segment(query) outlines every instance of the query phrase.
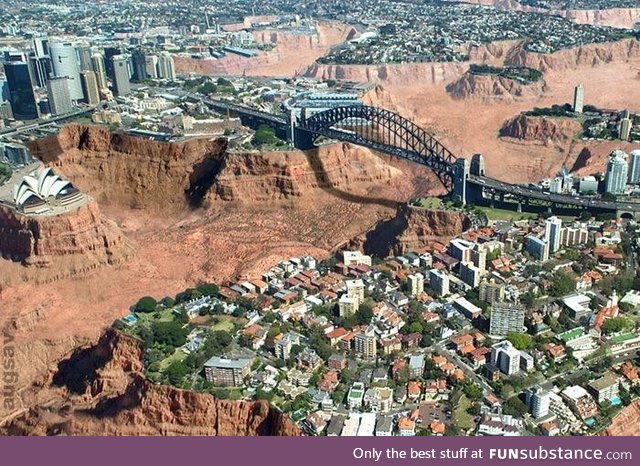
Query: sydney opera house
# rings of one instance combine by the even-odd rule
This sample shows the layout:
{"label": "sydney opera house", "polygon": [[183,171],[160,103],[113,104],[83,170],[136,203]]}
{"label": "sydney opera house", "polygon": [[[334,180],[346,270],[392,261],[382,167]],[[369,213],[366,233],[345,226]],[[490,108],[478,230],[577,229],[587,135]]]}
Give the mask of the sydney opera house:
{"label": "sydney opera house", "polygon": [[14,200],[16,209],[25,214],[37,214],[50,213],[57,210],[65,210],[84,200],[85,196],[68,181],[55,174],[51,168],[47,168],[38,170],[24,176],[20,182],[15,185],[14,192]]}

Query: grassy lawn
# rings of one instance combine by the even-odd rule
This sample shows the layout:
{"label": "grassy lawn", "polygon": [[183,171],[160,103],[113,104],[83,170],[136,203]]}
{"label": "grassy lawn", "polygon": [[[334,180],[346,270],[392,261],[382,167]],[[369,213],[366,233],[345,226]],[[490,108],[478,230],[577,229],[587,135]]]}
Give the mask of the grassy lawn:
{"label": "grassy lawn", "polygon": [[467,410],[471,404],[470,400],[463,394],[460,398],[454,411],[453,415],[455,424],[462,429],[467,430],[473,428],[473,416],[468,413]]}
{"label": "grassy lawn", "polygon": [[417,204],[421,207],[428,209],[439,209],[443,207],[441,200],[435,197],[425,197],[427,198],[422,198],[417,201]]}
{"label": "grassy lawn", "polygon": [[518,212],[514,210],[502,209],[480,206],[476,208],[480,210],[486,214],[488,219],[493,220],[497,220],[514,221],[522,219],[535,219],[538,217],[538,213],[524,212]]}
{"label": "grassy lawn", "polygon": [[234,328],[234,324],[235,318],[231,316],[223,315],[225,316],[216,316],[220,320],[215,324],[211,324],[211,330],[216,331],[223,331],[232,332]]}
{"label": "grassy lawn", "polygon": [[144,313],[135,313],[139,320],[139,323],[149,323],[155,321],[169,322],[174,320],[174,315],[172,309],[164,309],[159,312],[159,317],[155,317],[158,312]]}
{"label": "grassy lawn", "polygon": [[185,359],[187,355],[182,351],[180,349],[176,349],[172,355],[168,357],[161,361],[159,365],[160,369],[161,372],[165,370],[170,364],[177,361],[181,361]]}

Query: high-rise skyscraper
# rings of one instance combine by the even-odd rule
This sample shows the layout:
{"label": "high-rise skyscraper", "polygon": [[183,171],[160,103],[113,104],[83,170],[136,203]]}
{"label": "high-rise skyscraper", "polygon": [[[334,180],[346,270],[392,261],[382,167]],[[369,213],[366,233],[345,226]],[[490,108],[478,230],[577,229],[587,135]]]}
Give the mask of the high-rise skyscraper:
{"label": "high-rise skyscraper", "polygon": [[553,216],[545,220],[545,241],[549,244],[550,254],[559,250],[561,245],[561,238],[562,220],[557,217]]}
{"label": "high-rise skyscraper", "polygon": [[584,105],[584,87],[581,83],[575,87],[574,94],[573,111],[576,113],[582,113]]}
{"label": "high-rise skyscraper", "polygon": [[549,260],[549,246],[548,242],[532,234],[528,234],[526,238],[526,250],[532,255],[535,260],[538,260],[543,262]]}
{"label": "high-rise skyscraper", "polygon": [[50,58],[47,56],[39,57],[33,54],[30,54],[29,59],[29,65],[31,69],[32,76],[34,77],[34,84],[40,87],[45,87],[50,75],[52,74],[52,67]]}
{"label": "high-rise skyscraper", "polygon": [[429,273],[429,284],[430,288],[436,292],[437,296],[441,297],[449,294],[449,286],[450,282],[448,274],[446,272],[436,269],[432,269]]}
{"label": "high-rise skyscraper", "polygon": [[530,410],[534,418],[539,419],[548,415],[550,406],[551,396],[549,391],[544,389],[538,385],[537,385],[526,391],[525,395],[526,403]]}
{"label": "high-rise skyscraper", "polygon": [[51,57],[53,70],[55,77],[67,77],[69,86],[70,94],[72,100],[83,100],[83,96],[80,78],[80,70],[76,50],[72,43],[50,43],[49,46]]}
{"label": "high-rise skyscraper", "polygon": [[634,184],[640,184],[640,150],[635,150],[630,153],[629,166],[629,183]]}
{"label": "high-rise skyscraper", "polygon": [[155,55],[147,55],[145,59],[146,67],[146,71],[148,76],[153,79],[158,79],[158,57]]}
{"label": "high-rise skyscraper", "polygon": [[518,373],[520,369],[520,361],[521,353],[507,340],[494,344],[491,348],[491,363],[506,375],[510,375]]}
{"label": "high-rise skyscraper", "polygon": [[93,67],[91,59],[92,58],[92,54],[90,46],[86,45],[81,45],[77,47],[77,53],[79,66],[81,71],[89,71],[93,70]]}
{"label": "high-rise skyscraper", "polygon": [[53,70],[49,53],[48,38],[45,36],[39,36],[33,38],[33,50],[29,55],[29,64],[31,68],[31,72],[34,79],[34,84],[40,87],[46,87],[47,82]]}
{"label": "high-rise skyscraper", "polygon": [[628,118],[623,118],[620,120],[619,127],[619,139],[626,141],[629,139],[632,125],[630,118],[626,117]]}
{"label": "high-rise skyscraper", "polygon": [[479,290],[479,300],[493,304],[503,300],[505,295],[505,284],[495,282],[495,280],[492,280],[480,283]]}
{"label": "high-rise skyscraper", "polygon": [[114,72],[114,77],[113,81],[114,89],[114,94],[117,96],[122,96],[128,94],[130,91],[130,86],[128,64],[127,57],[123,55],[117,55],[112,57],[112,64]]}
{"label": "high-rise skyscraper", "polygon": [[96,75],[93,71],[82,71],[81,74],[81,82],[83,90],[85,97],[85,102],[90,105],[97,105],[100,101],[99,90],[97,82]]}
{"label": "high-rise skyscraper", "polygon": [[67,77],[55,77],[48,80],[47,87],[50,110],[52,115],[61,115],[69,113],[73,110],[72,101],[70,95],[69,86]]}
{"label": "high-rise skyscraper", "polygon": [[614,150],[610,155],[609,161],[607,165],[607,169],[605,183],[605,192],[617,195],[624,193],[628,177],[628,167],[627,154],[620,150]]}
{"label": "high-rise skyscraper", "polygon": [[133,66],[132,81],[137,82],[143,81],[148,78],[146,67],[146,59],[145,54],[141,49],[136,49],[132,54],[132,64]]}
{"label": "high-rise skyscraper", "polygon": [[171,81],[175,79],[175,69],[174,60],[168,52],[164,51],[159,54],[158,60],[158,78],[165,79]]}
{"label": "high-rise skyscraper", "polygon": [[121,55],[121,51],[120,48],[114,47],[106,47],[104,50],[104,58],[105,70],[107,77],[113,81],[115,80],[114,74],[113,59],[114,56]]}
{"label": "high-rise skyscraper", "polygon": [[97,84],[99,89],[107,89],[108,87],[107,77],[105,69],[105,64],[103,55],[99,54],[94,54],[91,58],[93,70],[96,75]]}
{"label": "high-rise skyscraper", "polygon": [[47,36],[37,36],[33,38],[33,50],[35,55],[39,57],[49,56],[49,42]]}
{"label": "high-rise skyscraper", "polygon": [[30,120],[39,118],[39,112],[33,88],[33,81],[28,64],[26,62],[14,61],[4,63],[4,67],[9,93],[9,99],[13,115],[16,120]]}
{"label": "high-rise skyscraper", "polygon": [[493,304],[491,308],[490,325],[490,335],[496,337],[505,337],[511,332],[522,333],[524,326],[525,312],[523,307],[511,303],[499,302]]}

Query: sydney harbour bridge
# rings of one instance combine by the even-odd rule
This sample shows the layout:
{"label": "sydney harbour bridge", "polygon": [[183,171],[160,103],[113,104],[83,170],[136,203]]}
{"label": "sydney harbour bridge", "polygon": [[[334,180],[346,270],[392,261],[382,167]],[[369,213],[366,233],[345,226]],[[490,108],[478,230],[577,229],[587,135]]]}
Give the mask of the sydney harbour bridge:
{"label": "sydney harbour bridge", "polygon": [[507,183],[491,178],[485,173],[483,156],[476,154],[469,160],[464,157],[455,155],[430,134],[410,120],[396,113],[381,108],[361,105],[339,106],[312,114],[308,117],[303,113],[301,117],[296,119],[280,116],[227,102],[198,97],[200,101],[219,112],[239,117],[243,125],[254,128],[262,124],[272,127],[280,138],[288,140],[297,148],[303,150],[314,149],[319,138],[348,142],[425,166],[432,170],[456,201],[462,204],[502,204],[507,201],[519,210],[530,207],[545,208],[550,212],[560,210],[585,210],[595,213],[616,212],[620,216],[640,218],[640,205],[620,202],[610,202],[591,197],[550,193],[524,186]]}

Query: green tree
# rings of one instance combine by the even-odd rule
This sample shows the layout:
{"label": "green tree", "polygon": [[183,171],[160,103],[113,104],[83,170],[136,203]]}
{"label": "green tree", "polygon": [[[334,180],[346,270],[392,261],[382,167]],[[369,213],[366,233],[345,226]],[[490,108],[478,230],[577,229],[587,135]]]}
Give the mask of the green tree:
{"label": "green tree", "polygon": [[165,369],[164,373],[167,377],[170,383],[175,386],[178,386],[186,376],[190,373],[190,369],[184,362],[180,361],[174,361]]}
{"label": "green tree", "polygon": [[527,350],[531,348],[533,344],[533,339],[531,335],[525,333],[509,332],[507,336],[507,340],[511,342],[514,347],[519,350]]}
{"label": "green tree", "polygon": [[502,409],[504,414],[511,415],[515,417],[521,417],[525,415],[528,411],[527,407],[518,397],[514,396],[510,398],[503,404]]}
{"label": "green tree", "polygon": [[210,284],[202,284],[197,287],[197,291],[201,293],[204,296],[217,297],[219,294],[219,289],[217,285],[212,283],[208,283]]}
{"label": "green tree", "polygon": [[553,296],[557,297],[566,295],[576,290],[576,281],[575,277],[571,274],[565,271],[559,270],[553,276],[551,285],[549,289],[549,293]]}
{"label": "green tree", "polygon": [[157,307],[157,303],[155,299],[149,296],[145,296],[139,300],[136,304],[134,308],[136,312],[150,313],[155,311]]}
{"label": "green tree", "polygon": [[370,303],[364,302],[359,308],[357,312],[356,310],[355,317],[356,323],[359,325],[368,325],[373,317],[372,307]]}
{"label": "green tree", "polygon": [[209,94],[214,93],[217,91],[217,87],[214,83],[210,82],[206,82],[197,88],[197,92],[201,93],[202,94]]}
{"label": "green tree", "polygon": [[618,333],[628,328],[629,323],[626,318],[622,317],[617,317],[605,320],[601,327],[602,332],[608,335]]}
{"label": "green tree", "polygon": [[272,145],[276,143],[278,139],[273,128],[265,124],[261,124],[256,131],[253,137],[252,142],[255,146]]}
{"label": "green tree", "polygon": [[176,296],[176,302],[179,303],[187,302],[192,300],[195,299],[202,297],[202,293],[201,293],[196,289],[190,288],[180,293]]}
{"label": "green tree", "polygon": [[0,180],[7,178],[7,179],[11,177],[12,171],[11,166],[6,163],[0,162]]}
{"label": "green tree", "polygon": [[170,346],[171,347],[179,347],[185,344],[188,331],[180,322],[176,321],[166,322],[157,321],[152,324],[151,330],[152,329],[153,340],[158,343]]}
{"label": "green tree", "polygon": [[166,308],[170,308],[174,306],[175,305],[175,301],[172,297],[166,296],[168,297],[164,297],[159,303],[161,305]]}
{"label": "green tree", "polygon": [[468,379],[463,386],[463,392],[471,401],[478,400],[482,397],[482,389],[478,385]]}
{"label": "green tree", "polygon": [[218,331],[213,331],[208,334],[202,347],[202,351],[206,356],[208,358],[221,355],[224,351],[231,343],[233,339],[229,333],[225,331],[220,330]]}

